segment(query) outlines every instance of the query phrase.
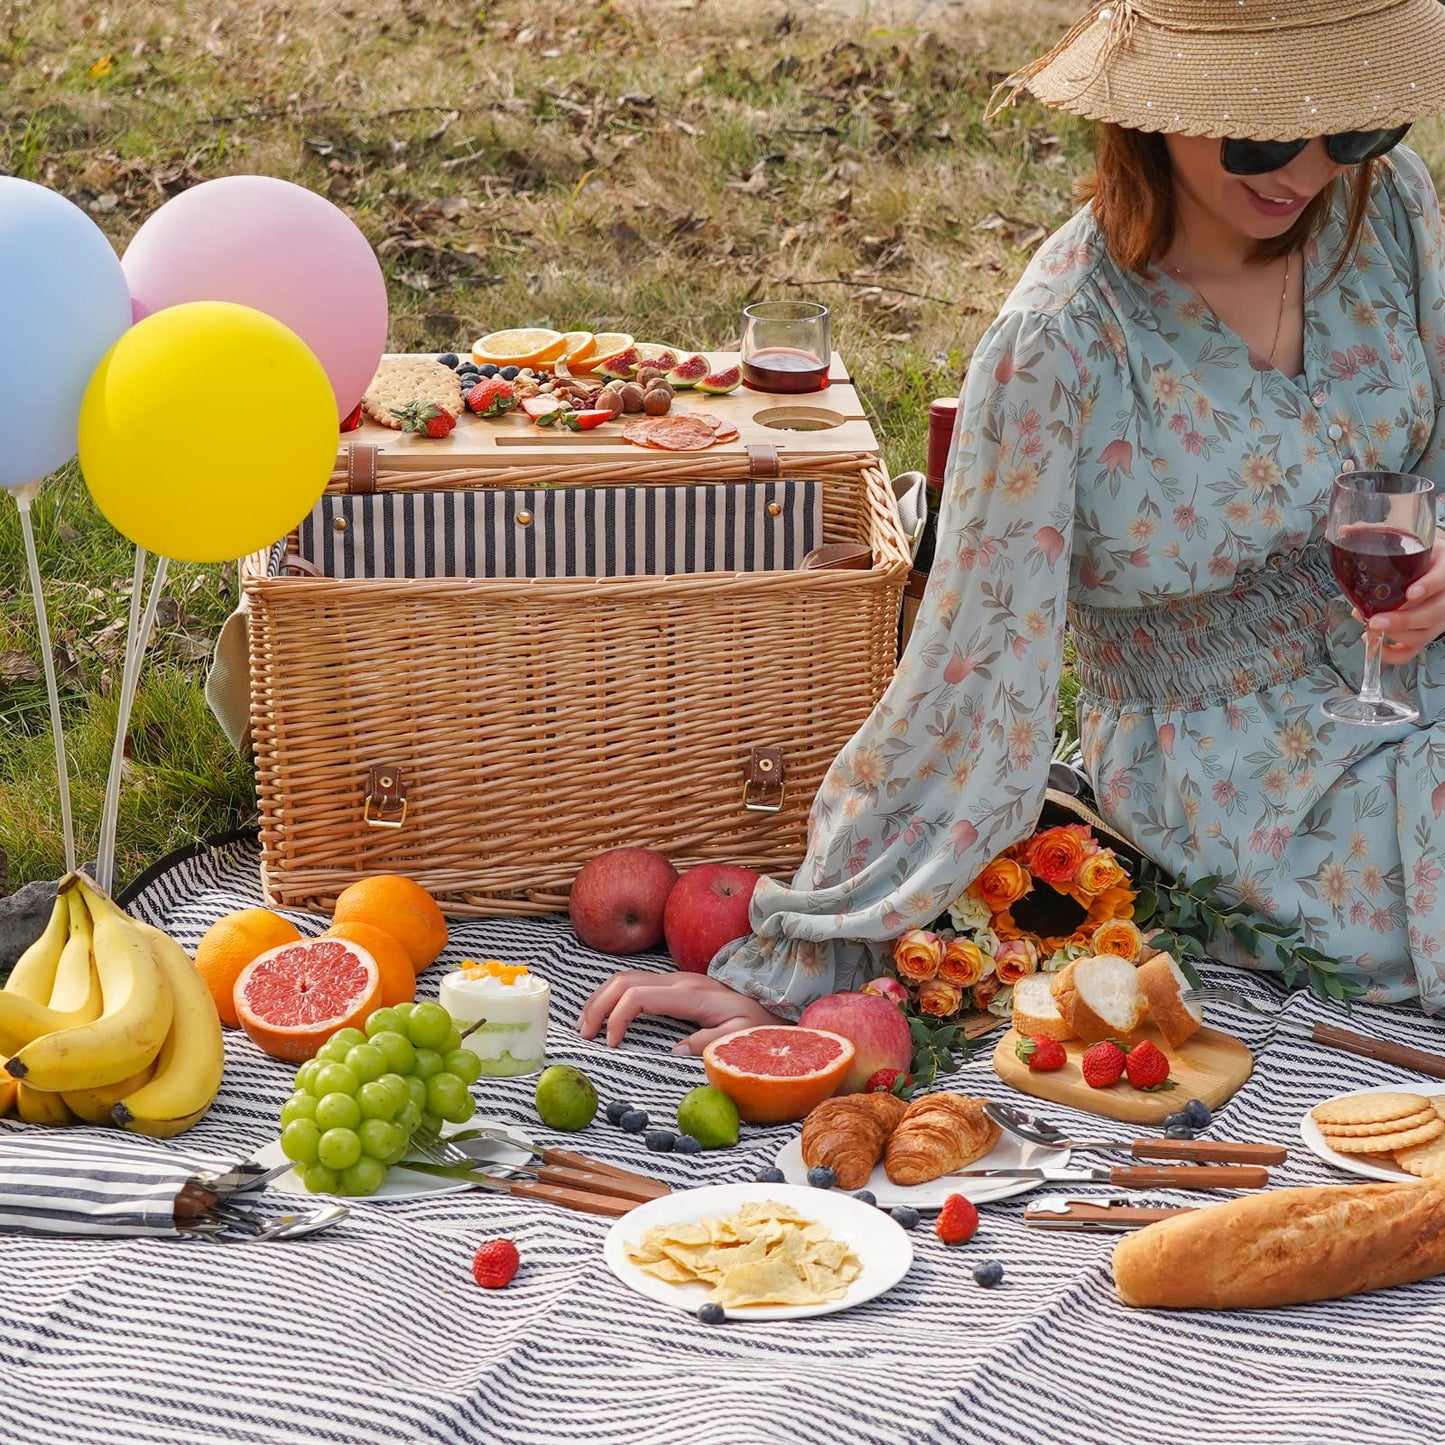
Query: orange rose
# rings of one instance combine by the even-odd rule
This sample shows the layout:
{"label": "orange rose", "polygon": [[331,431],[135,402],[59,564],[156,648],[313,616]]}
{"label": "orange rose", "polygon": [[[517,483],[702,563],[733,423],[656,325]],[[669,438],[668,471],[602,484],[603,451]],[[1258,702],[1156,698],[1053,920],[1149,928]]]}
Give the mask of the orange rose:
{"label": "orange rose", "polygon": [[965,989],[973,986],[983,977],[989,966],[989,961],[975,943],[961,938],[956,938],[948,942],[938,974],[943,980]]}
{"label": "orange rose", "polygon": [[987,866],[974,885],[979,895],[993,914],[1008,908],[1031,890],[1032,883],[1027,870],[1014,858],[1000,857]]}
{"label": "orange rose", "polygon": [[1058,827],[1041,832],[1028,844],[1027,859],[1031,872],[1060,891],[1065,891],[1076,879],[1085,857],[1085,848],[1080,838],[1066,827]]}
{"label": "orange rose", "polygon": [[1022,978],[1037,971],[1039,963],[1039,953],[1034,943],[1026,939],[1018,939],[1002,943],[995,956],[995,969],[998,980],[1005,985],[1015,984]]}
{"label": "orange rose", "polygon": [[1114,955],[1132,962],[1137,956],[1143,941],[1142,933],[1134,923],[1127,919],[1114,919],[1100,925],[1093,933],[1092,943],[1096,953]]}
{"label": "orange rose", "polygon": [[939,979],[932,979],[922,984],[918,991],[917,1002],[921,1013],[936,1017],[952,1017],[958,1013],[963,1003],[963,991],[955,985]]}
{"label": "orange rose", "polygon": [[894,966],[899,976],[913,983],[925,982],[937,977],[945,949],[942,940],[930,930],[915,929],[900,937],[894,944],[893,956]]}
{"label": "orange rose", "polygon": [[1079,871],[1077,886],[1079,891],[1092,897],[1124,881],[1126,875],[1113,853],[1102,851],[1085,859]]}
{"label": "orange rose", "polygon": [[975,1009],[986,1011],[996,995],[1006,986],[996,973],[984,979],[972,989],[972,1002]]}

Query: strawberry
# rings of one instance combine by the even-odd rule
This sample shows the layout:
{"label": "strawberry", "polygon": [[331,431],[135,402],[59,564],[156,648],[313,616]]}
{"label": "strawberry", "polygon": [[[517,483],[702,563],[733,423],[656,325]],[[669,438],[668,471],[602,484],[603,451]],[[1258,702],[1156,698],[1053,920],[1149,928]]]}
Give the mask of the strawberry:
{"label": "strawberry", "polygon": [[893,1068],[883,1068],[872,1074],[864,1085],[863,1093],[895,1093],[911,1087],[913,1081],[910,1075],[901,1070]]}
{"label": "strawberry", "polygon": [[1152,1042],[1145,1040],[1137,1045],[1128,1053],[1125,1065],[1130,1083],[1134,1088],[1147,1091],[1159,1091],[1176,1087],[1176,1083],[1170,1079],[1170,1065],[1168,1059]]}
{"label": "strawberry", "polygon": [[411,402],[402,408],[393,410],[391,414],[400,421],[404,431],[424,434],[429,437],[439,439],[448,436],[456,424],[456,419],[450,412],[433,404]]}
{"label": "strawberry", "polygon": [[505,1287],[516,1274],[520,1261],[518,1250],[511,1240],[503,1238],[485,1242],[476,1252],[472,1265],[472,1272],[477,1284],[488,1289],[499,1289]]}
{"label": "strawberry", "polygon": [[524,399],[521,404],[522,410],[536,421],[558,410],[562,404],[561,399],[554,395],[540,395]]}
{"label": "strawberry", "polygon": [[608,407],[569,412],[561,417],[562,422],[570,429],[575,431],[592,429],[611,419],[614,414]]}
{"label": "strawberry", "polygon": [[977,1210],[973,1203],[961,1195],[951,1194],[947,1198],[938,1216],[935,1226],[936,1235],[946,1244],[954,1245],[963,1243],[972,1237],[978,1228],[979,1218]]}
{"label": "strawberry", "polygon": [[488,418],[501,416],[516,407],[518,399],[512,383],[499,377],[489,377],[480,381],[466,393],[465,404],[475,414]]}
{"label": "strawberry", "polygon": [[361,403],[358,403],[351,413],[341,422],[340,432],[348,432],[359,428],[363,419],[363,409]]}
{"label": "strawberry", "polygon": [[1028,1036],[1018,1040],[1016,1044],[1016,1054],[1034,1072],[1049,1072],[1062,1068],[1067,1061],[1067,1054],[1059,1040],[1043,1036]]}
{"label": "strawberry", "polygon": [[1083,1054],[1081,1064],[1084,1080],[1091,1088],[1105,1088],[1117,1083],[1123,1074],[1126,1064],[1126,1055],[1124,1050],[1111,1039],[1090,1046]]}

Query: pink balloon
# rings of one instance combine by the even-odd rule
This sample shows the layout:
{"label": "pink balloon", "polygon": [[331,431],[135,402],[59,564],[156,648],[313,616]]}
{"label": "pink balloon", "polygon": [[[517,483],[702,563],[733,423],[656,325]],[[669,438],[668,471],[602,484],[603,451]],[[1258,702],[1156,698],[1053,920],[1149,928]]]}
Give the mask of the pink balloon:
{"label": "pink balloon", "polygon": [[235,176],[205,182],[167,201],[141,226],[121,258],[137,321],[168,306],[197,301],[229,301],[257,309],[282,322],[303,339],[321,362],[335,391],[339,417],[346,417],[360,400],[384,352],[388,327],[388,300],[383,272],[368,240],[347,215],[328,200],[300,186],[269,176]]}

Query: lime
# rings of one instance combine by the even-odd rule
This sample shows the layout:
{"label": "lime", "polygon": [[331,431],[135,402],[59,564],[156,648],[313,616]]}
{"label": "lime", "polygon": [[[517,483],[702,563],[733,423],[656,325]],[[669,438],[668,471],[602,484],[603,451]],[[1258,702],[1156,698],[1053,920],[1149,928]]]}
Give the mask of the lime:
{"label": "lime", "polygon": [[740,1122],[737,1106],[726,1094],[711,1086],[698,1086],[689,1091],[682,1099],[677,1109],[677,1118],[680,1131],[697,1139],[704,1148],[732,1147],[738,1143]]}
{"label": "lime", "polygon": [[553,1065],[543,1070],[536,1085],[535,1102],[539,1116],[549,1128],[572,1132],[586,1128],[596,1113],[598,1101],[595,1088],[585,1075],[573,1066]]}

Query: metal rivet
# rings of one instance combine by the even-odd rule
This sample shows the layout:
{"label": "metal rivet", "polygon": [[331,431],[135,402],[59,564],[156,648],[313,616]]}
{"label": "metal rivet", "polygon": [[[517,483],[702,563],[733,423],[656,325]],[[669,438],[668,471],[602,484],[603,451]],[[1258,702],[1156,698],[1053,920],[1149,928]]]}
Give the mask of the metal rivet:
{"label": "metal rivet", "polygon": [[780,503],[774,501],[767,504],[767,513],[771,516],[776,517],[782,514],[783,508]]}
{"label": "metal rivet", "polygon": [[531,525],[533,518],[533,514],[529,511],[524,510],[517,512],[516,519],[517,524],[524,527]]}
{"label": "metal rivet", "polygon": [[765,773],[772,770],[773,764],[770,759],[760,759],[758,762],[758,771]]}
{"label": "metal rivet", "polygon": [[332,524],[333,528],[336,532],[343,532],[347,530],[349,524],[346,518],[342,517],[335,517]]}
{"label": "metal rivet", "polygon": [[393,778],[389,776],[383,776],[379,778],[379,782],[382,787],[388,789],[393,786]]}

